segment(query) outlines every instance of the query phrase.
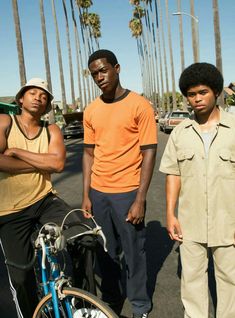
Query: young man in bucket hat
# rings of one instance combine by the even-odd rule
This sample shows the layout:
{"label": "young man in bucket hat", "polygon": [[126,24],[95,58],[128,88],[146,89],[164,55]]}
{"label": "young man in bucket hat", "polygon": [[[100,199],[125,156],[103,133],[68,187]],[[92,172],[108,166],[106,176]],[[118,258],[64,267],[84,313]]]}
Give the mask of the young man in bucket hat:
{"label": "young man in bucket hat", "polygon": [[[1,196],[0,205],[0,237],[2,249],[6,260],[18,264],[28,264],[32,258],[32,249],[30,238],[36,223],[44,224],[50,221],[60,224],[64,216],[71,208],[63,200],[56,196],[51,183],[51,173],[60,172],[64,169],[66,153],[62,133],[56,124],[45,126],[41,120],[41,116],[50,111],[53,96],[48,89],[47,81],[37,78],[33,78],[22,87],[16,95],[16,102],[21,106],[21,115],[11,116],[4,114],[0,114],[0,192]],[[8,266],[8,272],[11,289],[16,306],[18,317],[31,318],[37,302],[35,280],[33,270],[25,271]]]}

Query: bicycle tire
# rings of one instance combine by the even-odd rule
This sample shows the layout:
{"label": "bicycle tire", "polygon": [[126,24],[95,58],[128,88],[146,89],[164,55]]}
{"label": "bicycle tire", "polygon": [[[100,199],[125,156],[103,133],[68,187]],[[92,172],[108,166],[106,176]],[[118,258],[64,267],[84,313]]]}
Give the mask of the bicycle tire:
{"label": "bicycle tire", "polygon": [[[60,314],[61,318],[68,318],[66,311],[64,301],[65,303],[65,299],[69,300],[70,307],[72,311],[72,318],[87,318],[85,317],[93,318],[118,318],[118,316],[105,304],[99,298],[95,296],[90,293],[80,289],[74,288],[64,288],[62,292],[65,297],[63,300],[59,300],[59,306]],[[54,312],[51,305],[52,301],[52,296],[50,292],[48,295],[44,296],[38,304],[33,315],[33,318],[55,318]]]}

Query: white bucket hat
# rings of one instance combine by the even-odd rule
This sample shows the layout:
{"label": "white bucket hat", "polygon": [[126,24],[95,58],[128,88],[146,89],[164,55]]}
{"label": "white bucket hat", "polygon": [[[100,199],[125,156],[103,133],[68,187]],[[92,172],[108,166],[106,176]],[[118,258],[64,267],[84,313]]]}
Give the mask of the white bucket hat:
{"label": "white bucket hat", "polygon": [[48,93],[48,97],[49,97],[47,106],[45,112],[46,113],[47,113],[51,110],[52,106],[51,107],[51,102],[54,98],[54,97],[50,91],[48,89],[48,82],[40,78],[32,78],[23,86],[21,88],[17,94],[16,93],[15,99],[16,103],[20,106],[21,106],[20,98],[22,97],[25,91],[31,87],[35,87],[43,89],[44,91]]}

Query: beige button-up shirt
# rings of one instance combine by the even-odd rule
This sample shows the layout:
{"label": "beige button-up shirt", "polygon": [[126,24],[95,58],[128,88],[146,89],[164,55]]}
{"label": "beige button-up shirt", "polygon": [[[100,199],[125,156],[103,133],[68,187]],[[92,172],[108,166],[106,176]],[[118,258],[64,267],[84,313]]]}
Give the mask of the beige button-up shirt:
{"label": "beige button-up shirt", "polygon": [[184,239],[202,243],[206,243],[210,246],[224,246],[234,244],[235,224],[235,116],[227,113],[220,108],[220,119],[210,145],[208,153],[206,157],[203,141],[200,135],[200,131],[199,126],[194,119],[186,119],[173,130],[170,136],[163,155],[160,166],[160,171],[167,174],[174,175],[179,175],[181,178],[181,188],[179,197],[178,216]]}

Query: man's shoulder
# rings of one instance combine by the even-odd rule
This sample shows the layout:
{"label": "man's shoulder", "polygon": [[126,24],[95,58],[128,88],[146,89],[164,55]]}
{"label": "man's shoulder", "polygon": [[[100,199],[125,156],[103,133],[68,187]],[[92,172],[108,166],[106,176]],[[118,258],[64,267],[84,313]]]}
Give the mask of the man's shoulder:
{"label": "man's shoulder", "polygon": [[221,116],[220,118],[220,122],[226,125],[228,125],[232,127],[233,128],[235,128],[235,114],[230,113],[226,111],[220,107]]}
{"label": "man's shoulder", "polygon": [[130,91],[128,95],[128,97],[132,98],[138,101],[150,104],[150,101],[144,96],[134,91]]}
{"label": "man's shoulder", "polygon": [[150,101],[145,97],[133,91],[130,91],[127,97],[126,96],[129,105],[133,108],[136,109],[137,112],[144,112],[147,110],[154,112],[153,111],[153,105],[151,105]]}
{"label": "man's shoulder", "polygon": [[12,123],[12,117],[10,115],[6,114],[0,114],[0,128],[3,129],[7,129],[11,127]]}
{"label": "man's shoulder", "polygon": [[192,126],[193,122],[193,119],[189,118],[187,118],[185,119],[178,124],[174,129],[175,133],[179,133],[189,127]]}
{"label": "man's shoulder", "polygon": [[84,112],[86,112],[92,110],[94,108],[95,108],[101,104],[102,102],[100,98],[100,96],[99,96],[92,101],[85,107]]}

